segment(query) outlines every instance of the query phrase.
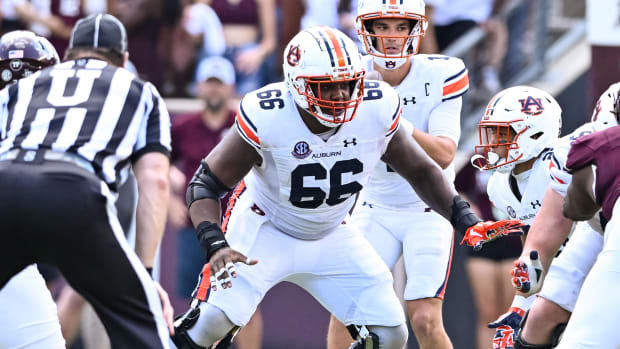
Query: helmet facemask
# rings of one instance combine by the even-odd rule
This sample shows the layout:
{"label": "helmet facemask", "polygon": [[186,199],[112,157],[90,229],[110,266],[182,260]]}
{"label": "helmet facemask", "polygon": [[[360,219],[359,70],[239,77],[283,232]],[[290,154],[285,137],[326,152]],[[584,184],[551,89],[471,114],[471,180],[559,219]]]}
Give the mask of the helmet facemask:
{"label": "helmet facemask", "polygon": [[524,129],[519,132],[515,131],[510,122],[500,122],[496,123],[481,123],[479,126],[479,135],[480,145],[474,147],[477,155],[472,161],[472,165],[481,170],[485,170],[496,169],[501,172],[510,172],[519,160],[523,159],[523,151],[519,148],[518,140],[527,129]]}
{"label": "helmet facemask", "polygon": [[[298,76],[295,85],[298,93],[306,98],[307,108],[303,108],[318,119],[318,121],[325,126],[331,127],[335,127],[343,123],[350,121],[354,118],[358,107],[363,98],[363,79],[366,72],[362,71],[353,74],[351,77],[343,77],[335,79],[331,76]],[[344,83],[348,85],[348,100],[334,101],[325,96],[325,91],[330,88],[337,88],[337,86],[329,87],[330,84],[336,85]]]}
{"label": "helmet facemask", "polygon": [[[421,38],[424,35],[427,24],[426,17],[418,14],[407,12],[401,14],[400,12],[389,12],[385,14],[380,12],[359,15],[357,20],[360,24],[357,31],[361,41],[365,47],[367,53],[375,57],[374,60],[382,67],[386,69],[394,69],[403,65],[407,60],[407,58],[417,53],[419,49]],[[407,35],[390,35],[376,34],[372,26],[378,19],[403,19],[408,21],[409,25],[409,31]],[[385,47],[393,41],[390,39],[396,39],[401,41],[400,48],[397,53],[387,53]],[[379,49],[383,47],[383,52]]]}

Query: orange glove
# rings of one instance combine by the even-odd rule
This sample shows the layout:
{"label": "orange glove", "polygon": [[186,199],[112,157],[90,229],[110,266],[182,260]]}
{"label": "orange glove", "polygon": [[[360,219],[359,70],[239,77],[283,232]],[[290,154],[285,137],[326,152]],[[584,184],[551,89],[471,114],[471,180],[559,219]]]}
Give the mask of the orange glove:
{"label": "orange glove", "polygon": [[525,225],[521,220],[502,220],[495,222],[491,221],[481,222],[471,226],[467,229],[463,239],[460,244],[467,243],[467,245],[473,247],[473,249],[477,251],[481,249],[483,244],[494,240],[504,236],[517,235],[522,235],[523,231],[519,228]]}

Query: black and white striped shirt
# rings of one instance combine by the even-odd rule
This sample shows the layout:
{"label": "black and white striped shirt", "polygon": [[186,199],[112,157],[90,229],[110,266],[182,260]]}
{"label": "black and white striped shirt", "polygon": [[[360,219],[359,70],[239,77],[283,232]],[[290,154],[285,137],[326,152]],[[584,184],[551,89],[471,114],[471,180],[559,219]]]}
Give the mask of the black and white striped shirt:
{"label": "black and white striped shirt", "polygon": [[93,166],[97,175],[115,190],[126,180],[130,163],[146,152],[158,151],[168,155],[171,148],[170,117],[162,99],[153,85],[138,78],[128,71],[95,59],[80,59],[75,61],[69,61],[41,71],[0,91],[0,154],[15,149],[37,150],[46,149],[77,154],[89,161]]}

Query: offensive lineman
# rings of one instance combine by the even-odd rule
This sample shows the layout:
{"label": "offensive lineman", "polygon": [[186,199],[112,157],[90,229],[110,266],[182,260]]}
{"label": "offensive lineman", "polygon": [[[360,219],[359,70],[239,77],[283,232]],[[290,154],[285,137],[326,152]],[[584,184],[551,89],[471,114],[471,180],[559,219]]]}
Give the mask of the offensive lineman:
{"label": "offensive lineman", "polygon": [[[441,174],[440,170],[404,130],[399,128],[401,109],[397,93],[385,83],[364,84],[364,71],[354,43],[342,33],[328,27],[314,27],[302,31],[293,38],[284,51],[285,82],[272,84],[246,95],[240,105],[236,123],[238,132],[230,132],[202,163],[188,189],[187,197],[190,214],[210,266],[212,291],[207,303],[193,302],[195,306],[176,322],[175,343],[181,348],[201,348],[209,346],[235,328],[246,323],[267,291],[280,281],[291,281],[307,290],[327,309],[354,331],[357,341],[352,348],[402,348],[408,337],[403,313],[393,289],[389,270],[367,241],[346,222],[355,194],[366,184],[370,170],[382,159],[407,179],[433,209],[450,219],[457,232],[464,236],[469,246],[478,246],[502,235],[516,233],[519,221],[481,222]],[[219,224],[219,198],[241,179],[221,228]]]}
{"label": "offensive lineman", "polygon": [[[405,130],[442,169],[445,177],[449,182],[454,182],[455,171],[452,165],[460,135],[460,115],[463,95],[468,89],[468,73],[462,61],[457,58],[439,55],[416,54],[427,24],[424,1],[418,0],[406,0],[394,5],[378,0],[359,1],[356,26],[359,37],[368,53],[367,70],[378,72],[384,81],[393,86],[400,96],[404,118],[411,123],[401,123]],[[365,189],[361,191],[351,221],[364,235],[388,267],[392,269],[399,257],[403,255],[407,279],[404,295],[411,324],[420,348],[453,348],[443,326],[442,307],[452,257],[453,229],[449,221],[429,208],[405,179],[384,163],[380,163],[375,168]],[[328,348],[346,348],[352,340],[344,326],[332,316],[328,336]]]}

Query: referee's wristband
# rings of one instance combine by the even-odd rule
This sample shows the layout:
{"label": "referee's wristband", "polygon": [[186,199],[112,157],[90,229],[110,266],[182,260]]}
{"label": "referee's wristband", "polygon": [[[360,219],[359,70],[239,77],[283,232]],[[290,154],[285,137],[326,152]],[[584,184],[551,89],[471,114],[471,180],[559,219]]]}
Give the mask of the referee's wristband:
{"label": "referee's wristband", "polygon": [[220,227],[215,223],[208,221],[203,221],[197,226],[196,231],[197,237],[199,241],[204,254],[208,262],[213,254],[218,250],[225,247],[229,246]]}

